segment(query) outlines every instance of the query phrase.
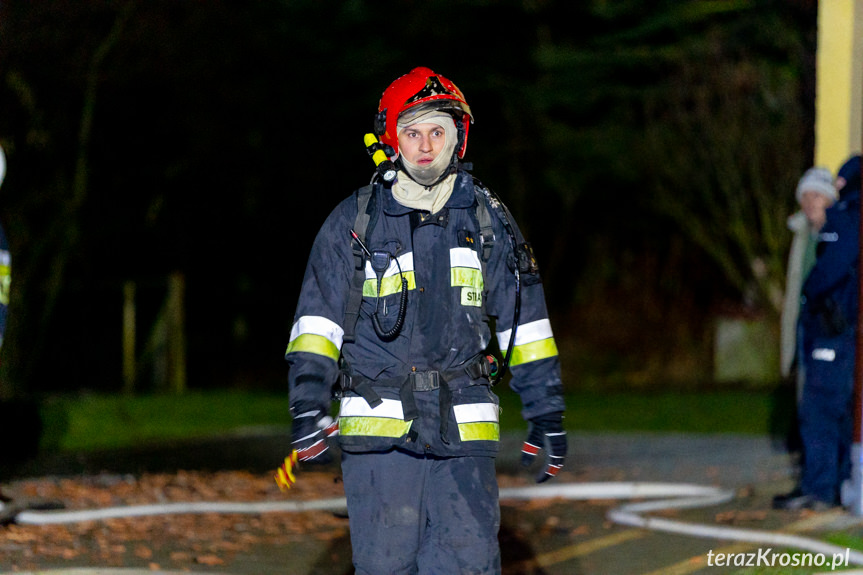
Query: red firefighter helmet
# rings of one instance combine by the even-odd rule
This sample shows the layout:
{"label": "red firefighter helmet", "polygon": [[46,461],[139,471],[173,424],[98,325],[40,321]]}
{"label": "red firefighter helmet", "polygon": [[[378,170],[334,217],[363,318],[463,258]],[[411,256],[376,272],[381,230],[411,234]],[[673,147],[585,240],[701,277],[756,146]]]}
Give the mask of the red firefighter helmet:
{"label": "red firefighter helmet", "polygon": [[397,131],[397,122],[400,115],[407,110],[420,105],[424,108],[431,107],[453,113],[460,119],[460,145],[457,152],[459,158],[463,158],[466,150],[468,129],[473,120],[472,113],[460,89],[450,80],[426,67],[418,67],[397,79],[383,92],[379,105],[374,129],[383,143],[391,147],[397,156],[399,151]]}

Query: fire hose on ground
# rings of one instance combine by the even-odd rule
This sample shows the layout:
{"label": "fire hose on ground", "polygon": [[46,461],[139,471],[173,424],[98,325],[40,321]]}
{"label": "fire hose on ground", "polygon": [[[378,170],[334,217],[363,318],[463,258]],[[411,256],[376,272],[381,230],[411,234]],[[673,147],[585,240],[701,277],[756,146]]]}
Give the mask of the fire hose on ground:
{"label": "fire hose on ground", "polygon": [[[720,488],[693,484],[634,482],[598,482],[594,483],[569,483],[500,489],[500,500],[529,500],[558,498],[572,500],[615,499],[632,499],[640,501],[612,508],[607,514],[608,519],[618,524],[687,536],[762,544],[825,554],[847,553],[851,563],[863,566],[863,552],[851,550],[814,539],[785,533],[716,525],[699,524],[649,516],[651,512],[697,508],[723,504],[736,498],[734,491]],[[217,513],[222,514],[258,514],[276,512],[337,511],[344,510],[346,506],[344,497],[306,501],[227,502],[181,502],[81,510],[20,510],[12,518],[12,522],[22,525],[38,525],[61,524],[156,515]],[[4,512],[4,505],[0,504],[0,513]]]}

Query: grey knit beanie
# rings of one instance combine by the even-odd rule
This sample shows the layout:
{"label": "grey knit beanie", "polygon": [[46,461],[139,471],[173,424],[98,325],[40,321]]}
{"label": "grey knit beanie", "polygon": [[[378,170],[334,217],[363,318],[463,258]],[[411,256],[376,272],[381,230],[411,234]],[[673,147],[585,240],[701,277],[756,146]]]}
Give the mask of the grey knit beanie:
{"label": "grey knit beanie", "polygon": [[798,203],[802,201],[802,196],[805,191],[812,191],[823,195],[834,201],[838,199],[838,193],[834,186],[832,173],[827,168],[821,167],[812,167],[806,171],[799,181],[796,191],[796,198]]}

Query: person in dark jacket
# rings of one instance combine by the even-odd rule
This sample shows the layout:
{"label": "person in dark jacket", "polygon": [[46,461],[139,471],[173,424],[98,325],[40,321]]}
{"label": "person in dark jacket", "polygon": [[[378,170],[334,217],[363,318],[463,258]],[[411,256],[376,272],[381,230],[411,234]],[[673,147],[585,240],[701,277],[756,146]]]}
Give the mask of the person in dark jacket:
{"label": "person in dark jacket", "polygon": [[805,455],[799,493],[778,502],[777,507],[789,509],[806,508],[820,510],[841,505],[841,482],[850,477],[851,465],[850,454],[853,430],[853,411],[852,407],[859,278],[858,274],[860,209],[860,156],[854,156],[843,165],[837,177],[838,201],[826,211],[826,222],[819,232],[815,263],[802,287],[803,301],[801,316],[806,381],[799,407],[800,433]]}
{"label": "person in dark jacket", "polygon": [[316,459],[326,453],[326,429],[332,429],[329,406],[335,381],[340,401],[337,424],[354,562],[357,574],[446,573],[500,573],[498,486],[493,462],[499,446],[499,400],[492,390],[495,362],[490,356],[490,318],[494,318],[500,352],[506,352],[501,368],[511,372],[510,387],[520,395],[529,430],[521,459],[528,465],[542,449],[547,455],[537,482],[557,475],[566,454],[560,365],[537,266],[530,247],[499,200],[464,168],[462,160],[473,115],[461,91],[449,79],[426,68],[417,68],[394,81],[381,96],[371,148],[386,155],[374,182],[342,201],[325,221],[312,246],[287,350],[294,447],[300,461]]}

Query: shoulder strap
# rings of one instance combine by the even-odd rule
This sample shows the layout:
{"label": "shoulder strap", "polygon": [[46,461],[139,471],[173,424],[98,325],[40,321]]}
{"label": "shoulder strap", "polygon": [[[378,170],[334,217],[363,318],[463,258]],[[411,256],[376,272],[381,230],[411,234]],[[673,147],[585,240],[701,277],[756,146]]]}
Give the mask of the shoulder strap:
{"label": "shoulder strap", "polygon": [[[350,343],[355,342],[356,334],[356,325],[362,300],[362,291],[365,278],[365,255],[357,242],[353,239],[352,248],[355,264],[354,274],[345,310],[343,342]],[[373,183],[357,190],[357,204],[358,210],[353,230],[364,244],[369,230],[374,228],[377,218],[377,211],[374,200],[375,187]]]}
{"label": "shoulder strap", "polygon": [[[369,209],[374,190],[374,185],[370,184],[361,188],[357,192],[357,202],[358,212],[355,222],[354,229],[361,241],[365,242],[366,235],[372,215]],[[356,245],[354,251],[362,253]]]}
{"label": "shoulder strap", "polygon": [[482,186],[475,179],[475,184],[474,189],[476,197],[476,214],[480,229],[480,237],[482,248],[482,252],[481,256],[483,267],[488,260],[495,242],[495,237],[488,205],[488,200],[482,190]]}
{"label": "shoulder strap", "polygon": [[[487,224],[491,226],[491,220],[488,215],[489,210],[493,211],[503,225],[505,231],[508,237],[514,263],[513,269],[515,276],[515,300],[513,310],[512,328],[509,343],[505,352],[503,361],[492,383],[494,386],[502,380],[508,369],[514,349],[514,344],[520,319],[521,295],[521,278],[517,254],[518,246],[523,243],[523,239],[516,236],[517,232],[513,227],[507,208],[496,195],[479,180],[474,176],[474,186],[478,204],[478,218],[483,209],[486,213]],[[486,247],[483,243],[483,273],[485,274]],[[492,245],[494,241],[494,236],[492,232]],[[489,254],[492,249],[489,245]]]}

